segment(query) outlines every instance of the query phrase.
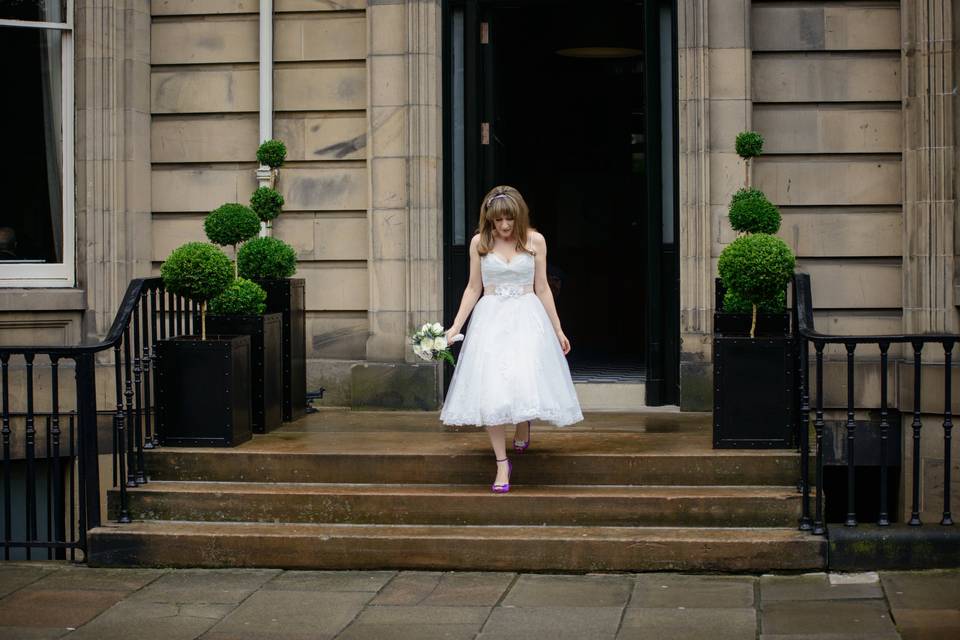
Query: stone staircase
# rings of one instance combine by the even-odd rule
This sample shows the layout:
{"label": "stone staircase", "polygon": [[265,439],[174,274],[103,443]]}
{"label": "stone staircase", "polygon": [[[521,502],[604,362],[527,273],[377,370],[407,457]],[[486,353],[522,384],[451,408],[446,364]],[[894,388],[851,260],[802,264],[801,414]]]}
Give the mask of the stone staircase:
{"label": "stone staircase", "polygon": [[[511,493],[499,496],[488,491],[495,471],[487,434],[477,429],[442,430],[433,414],[329,411],[318,413],[233,449],[163,448],[147,453],[150,483],[130,491],[131,525],[110,524],[89,532],[90,564],[101,566],[267,567],[343,569],[391,568],[538,571],[751,571],[823,569],[826,551],[824,541],[795,530],[801,504],[795,487],[800,459],[793,451],[714,451],[710,445],[709,416],[658,412],[588,414],[586,422],[563,430],[535,424],[531,450],[511,457],[514,464]],[[118,495],[109,493],[110,515],[116,514]]]}

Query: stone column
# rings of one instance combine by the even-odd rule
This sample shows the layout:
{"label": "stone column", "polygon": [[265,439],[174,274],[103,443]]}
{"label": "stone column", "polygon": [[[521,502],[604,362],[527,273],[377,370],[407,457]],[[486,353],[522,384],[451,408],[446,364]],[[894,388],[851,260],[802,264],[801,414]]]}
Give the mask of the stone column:
{"label": "stone column", "polygon": [[442,90],[441,3],[437,0],[371,0],[367,8],[369,50],[368,61],[368,149],[370,184],[370,298],[368,312],[370,331],[366,349],[367,363],[352,367],[352,403],[354,407],[435,408],[440,400],[440,366],[416,361],[407,339],[413,328],[426,321],[439,321],[442,316]]}
{"label": "stone column", "polygon": [[712,330],[714,262],[722,247],[719,243],[721,229],[726,223],[726,209],[730,196],[743,182],[743,163],[733,150],[736,133],[750,127],[752,105],[750,91],[749,0],[691,0],[678,3],[679,84],[681,307],[681,407],[692,410],[709,410],[712,406]]}
{"label": "stone column", "polygon": [[960,283],[955,257],[960,238],[956,238],[955,115],[956,72],[954,68],[952,0],[905,0],[901,5],[902,68],[904,123],[903,321],[905,332],[957,332],[958,316],[955,306],[960,300],[955,292]]}
{"label": "stone column", "polygon": [[150,12],[148,0],[77,0],[75,14],[76,174],[76,210],[78,285],[86,289],[88,310],[83,333],[90,339],[103,336],[109,328],[130,279],[150,275],[151,230],[150,171]]}

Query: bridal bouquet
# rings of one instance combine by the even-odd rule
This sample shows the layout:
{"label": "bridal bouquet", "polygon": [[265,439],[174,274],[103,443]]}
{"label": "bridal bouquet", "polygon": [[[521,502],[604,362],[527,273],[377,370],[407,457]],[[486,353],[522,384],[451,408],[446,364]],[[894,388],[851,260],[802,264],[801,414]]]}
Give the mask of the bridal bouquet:
{"label": "bridal bouquet", "polygon": [[[457,363],[448,347],[444,327],[439,323],[425,323],[411,338],[414,353],[423,360],[443,359],[453,365]],[[450,342],[456,342],[463,339],[463,334],[457,334]]]}

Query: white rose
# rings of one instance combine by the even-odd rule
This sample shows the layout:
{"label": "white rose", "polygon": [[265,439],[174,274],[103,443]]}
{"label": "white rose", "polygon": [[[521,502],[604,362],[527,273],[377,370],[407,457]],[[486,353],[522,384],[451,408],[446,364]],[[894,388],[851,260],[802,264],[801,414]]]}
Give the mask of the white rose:
{"label": "white rose", "polygon": [[421,327],[420,331],[425,334],[430,332],[430,323],[426,323]]}
{"label": "white rose", "polygon": [[447,348],[447,341],[445,337],[441,336],[434,339],[434,348],[437,350],[442,350]]}
{"label": "white rose", "polygon": [[439,323],[433,323],[431,327],[432,331],[433,334],[438,336],[443,334],[443,326]]}
{"label": "white rose", "polygon": [[430,337],[425,337],[420,343],[421,349],[428,351],[434,349],[434,338]]}

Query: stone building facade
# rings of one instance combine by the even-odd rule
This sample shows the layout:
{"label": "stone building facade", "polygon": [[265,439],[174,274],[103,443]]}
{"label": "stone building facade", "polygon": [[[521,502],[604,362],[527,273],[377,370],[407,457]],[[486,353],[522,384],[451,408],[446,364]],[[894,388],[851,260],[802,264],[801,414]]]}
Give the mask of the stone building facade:
{"label": "stone building facade", "polygon": [[[734,238],[725,217],[730,194],[743,183],[744,167],[732,147],[736,132],[752,128],[766,136],[766,154],[754,167],[752,180],[780,206],[784,220],[780,234],[812,277],[818,327],[836,333],[959,331],[956,210],[958,6],[956,0],[754,0],[681,0],[664,4],[673,24],[676,173],[678,300],[677,402],[685,410],[710,407],[712,318],[717,255]],[[449,2],[445,0],[273,0],[273,132],[290,150],[278,182],[287,204],[272,233],[295,247],[306,284],[308,389],[326,388],[325,404],[399,404],[412,383],[438,403],[442,395],[441,371],[415,362],[405,338],[415,323],[452,314],[444,295],[445,172],[451,163],[444,97],[449,78]],[[161,261],[181,242],[202,238],[202,215],[225,201],[245,201],[256,184],[259,2],[255,0],[73,0],[65,34],[71,43],[63,89],[72,99],[71,144],[73,180],[65,179],[64,223],[73,242],[75,266],[58,283],[36,286],[0,261],[0,341],[77,343],[106,333],[129,278],[157,273]],[[861,406],[874,406],[876,366],[863,362]],[[603,13],[608,3],[592,3],[585,11]]]}

